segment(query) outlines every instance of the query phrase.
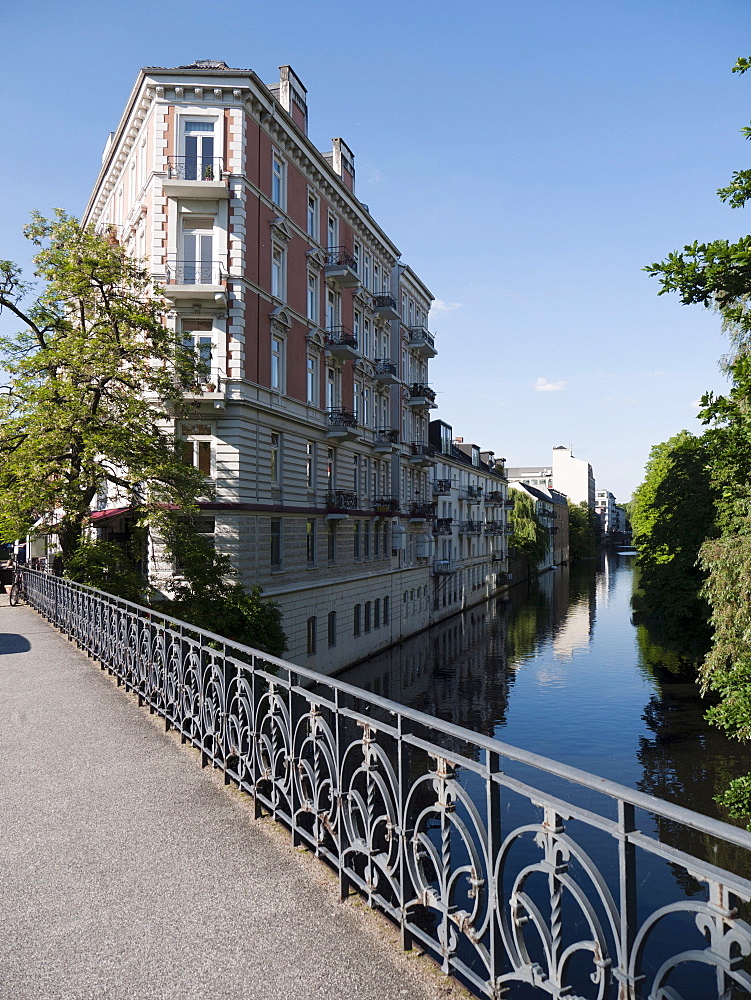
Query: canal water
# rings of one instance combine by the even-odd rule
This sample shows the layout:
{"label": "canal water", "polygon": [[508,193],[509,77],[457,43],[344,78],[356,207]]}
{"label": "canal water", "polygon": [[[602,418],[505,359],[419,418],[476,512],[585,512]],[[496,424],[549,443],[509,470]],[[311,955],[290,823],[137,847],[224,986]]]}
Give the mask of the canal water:
{"label": "canal water", "polygon": [[[713,799],[731,778],[751,770],[747,748],[704,722],[707,705],[692,678],[694,669],[652,643],[645,630],[632,624],[631,601],[635,579],[634,558],[609,551],[597,561],[549,572],[534,581],[517,585],[504,596],[472,608],[339,675],[342,680],[463,727],[728,822],[729,818]],[[637,925],[651,929],[640,961],[646,984],[678,950],[685,955],[669,976],[670,992],[655,994],[693,1000],[748,1000],[751,992],[695,958],[706,948],[703,919],[694,908],[709,905],[708,882],[690,865],[676,864],[639,850],[635,864]],[[516,797],[504,789],[502,822],[510,849],[499,861],[499,895],[509,901],[515,878],[521,878],[539,913],[547,913],[553,926],[554,896],[547,901],[548,877],[540,875],[541,837],[526,839],[539,817],[528,812],[535,795]],[[636,827],[672,848],[749,879],[751,875],[749,852],[638,809]],[[617,840],[572,816],[565,824],[566,834],[588,855],[615,899],[619,897]],[[600,811],[599,793],[560,785],[560,780],[539,770],[530,776],[522,765],[503,754],[501,767],[511,781],[525,782],[587,810]],[[585,961],[572,964],[568,980],[579,997],[616,999],[618,983],[600,993],[599,974]],[[575,942],[589,940],[584,912],[569,902],[559,931],[566,947],[580,959],[590,953]],[[469,767],[460,767],[456,778],[481,817],[488,801],[485,781]],[[590,902],[597,899],[587,864],[576,860],[574,850],[567,868]],[[547,970],[547,949],[523,921],[524,946],[533,941],[532,961]],[[515,981],[509,1000],[531,1000],[547,993]],[[479,975],[478,956],[464,939],[458,954]],[[472,828],[472,810],[457,801],[457,822]],[[445,849],[438,821],[431,835],[435,858]],[[460,863],[471,864],[463,842],[450,841]],[[751,923],[751,906],[741,904],[741,917]],[[470,895],[456,903],[472,910]],[[653,913],[671,912],[651,925]],[[613,938],[607,947],[611,956],[618,950]]]}
{"label": "canal water", "polygon": [[634,580],[634,557],[607,552],[599,560],[547,572],[534,582],[518,584],[503,597],[476,606],[338,675],[342,680],[478,732],[729,822],[729,817],[713,800],[730,778],[751,770],[748,749],[703,720],[708,703],[703,701],[689,669],[652,642],[644,628],[633,626],[630,605]]}

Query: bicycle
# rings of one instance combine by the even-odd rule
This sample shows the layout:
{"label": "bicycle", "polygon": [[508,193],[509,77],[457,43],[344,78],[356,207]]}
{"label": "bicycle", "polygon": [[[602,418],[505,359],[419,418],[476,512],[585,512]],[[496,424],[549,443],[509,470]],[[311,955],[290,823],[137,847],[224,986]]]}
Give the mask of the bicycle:
{"label": "bicycle", "polygon": [[10,589],[9,602],[10,606],[17,606],[22,599],[25,603],[27,599],[22,570],[17,567],[14,571],[13,581]]}

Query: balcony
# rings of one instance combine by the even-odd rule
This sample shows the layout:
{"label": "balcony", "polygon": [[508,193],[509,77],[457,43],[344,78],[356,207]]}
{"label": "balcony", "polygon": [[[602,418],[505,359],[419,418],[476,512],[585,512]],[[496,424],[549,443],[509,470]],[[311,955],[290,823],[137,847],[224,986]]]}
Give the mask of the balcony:
{"label": "balcony", "polygon": [[411,466],[419,468],[424,468],[434,464],[435,447],[427,442],[413,442],[408,445],[409,450],[407,456],[408,461]]}
{"label": "balcony", "polygon": [[437,518],[433,526],[433,532],[437,535],[451,535],[453,528],[453,519],[449,517],[450,518]]}
{"label": "balcony", "polygon": [[432,486],[432,492],[434,496],[441,496],[450,495],[452,486],[451,479],[439,479],[434,482]]}
{"label": "balcony", "polygon": [[383,294],[373,296],[373,310],[376,316],[382,319],[391,321],[399,319],[396,300],[391,294]]}
{"label": "balcony", "polygon": [[409,328],[407,332],[407,347],[414,351],[422,357],[427,358],[432,358],[436,356],[437,352],[435,348],[433,336],[424,326]]}
{"label": "balcony", "polygon": [[470,503],[480,503],[483,499],[483,487],[479,486],[469,485],[462,488],[460,492],[460,498]]}
{"label": "balcony", "polygon": [[355,440],[359,438],[358,423],[356,415],[351,411],[344,408],[331,408],[327,414],[327,426],[326,435],[327,439],[340,441]]}
{"label": "balcony", "polygon": [[498,505],[502,505],[505,503],[504,498],[502,492],[498,491],[489,491],[485,496],[485,503],[489,504]]}
{"label": "balcony", "polygon": [[382,515],[394,516],[400,514],[400,501],[398,497],[384,496],[377,496],[373,502],[373,509],[377,514]]}
{"label": "balcony", "polygon": [[357,338],[351,330],[343,326],[334,326],[326,330],[326,348],[331,355],[340,360],[353,360],[359,357],[358,344]]}
{"label": "balcony", "polygon": [[431,502],[425,502],[419,501],[410,503],[409,508],[409,516],[411,524],[423,523],[427,521],[435,518],[436,510],[436,505]]}
{"label": "balcony", "polygon": [[223,305],[226,304],[226,277],[220,262],[196,261],[168,261],[165,270],[165,293],[168,299],[210,300]]}
{"label": "balcony", "polygon": [[163,192],[168,197],[208,199],[229,199],[228,183],[223,179],[223,166],[222,159],[218,157],[183,156],[181,157],[167,157],[167,177],[163,182]]}
{"label": "balcony", "polygon": [[501,522],[489,521],[484,524],[484,530],[486,535],[501,535],[505,534],[505,525]]}
{"label": "balcony", "polygon": [[358,508],[358,497],[356,493],[344,490],[327,490],[326,497],[327,520],[341,520],[347,518],[350,512]]}
{"label": "balcony", "polygon": [[480,535],[482,531],[482,522],[471,520],[466,521],[460,521],[458,524],[458,530],[460,534],[476,536]]}
{"label": "balcony", "polygon": [[451,560],[436,560],[433,565],[433,573],[437,575],[447,575],[453,573],[455,570]]}
{"label": "balcony", "polygon": [[376,381],[382,384],[394,384],[399,381],[397,367],[396,363],[388,359],[377,359],[374,363],[374,376]]}
{"label": "balcony", "polygon": [[386,454],[394,452],[399,441],[399,431],[396,429],[386,428],[375,431],[374,444],[374,450],[380,454]]}
{"label": "balcony", "polygon": [[341,289],[346,289],[358,287],[360,283],[356,258],[345,246],[331,248],[327,251],[324,271],[326,279],[333,279]]}
{"label": "balcony", "polygon": [[436,407],[436,393],[432,388],[424,384],[418,383],[413,383],[409,388],[408,404],[416,409],[430,409]]}

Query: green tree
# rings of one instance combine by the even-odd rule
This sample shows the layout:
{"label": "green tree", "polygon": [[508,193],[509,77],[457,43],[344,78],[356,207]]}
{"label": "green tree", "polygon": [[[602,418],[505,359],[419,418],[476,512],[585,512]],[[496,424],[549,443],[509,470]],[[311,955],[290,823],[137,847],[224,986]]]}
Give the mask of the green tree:
{"label": "green tree", "polygon": [[193,357],[161,322],[163,303],[142,263],[129,257],[114,239],[102,238],[59,210],[52,221],[35,214],[24,232],[37,248],[35,273],[45,286],[35,299],[19,268],[10,261],[0,261],[0,306],[18,318],[23,328],[17,335],[0,339],[0,363],[10,376],[0,416],[0,535],[9,538],[25,535],[40,519],[55,525],[65,561],[79,548],[94,496],[102,490],[154,520],[173,507],[190,508],[207,487],[202,475],[181,461],[172,436],[164,431],[179,410],[185,383],[192,378]]}
{"label": "green tree", "polygon": [[570,499],[568,503],[569,519],[569,561],[574,563],[582,559],[593,558],[597,555],[599,544],[600,527],[598,518],[585,501],[575,504]]}
{"label": "green tree", "polygon": [[639,592],[635,594],[633,602],[639,621],[646,625],[659,642],[677,652],[699,655],[706,650],[709,640],[707,624],[709,609],[701,593],[706,573],[696,565],[702,543],[714,531],[715,511],[707,441],[684,430],[667,441],[652,448],[645,472],[645,479],[636,491],[630,506],[630,512],[635,544],[639,552],[637,563],[640,573]]}
{"label": "green tree", "polygon": [[[698,304],[719,313],[732,348],[722,364],[732,383],[727,394],[706,393],[699,416],[708,427],[705,437],[716,507],[716,523],[720,538],[708,538],[701,547],[699,565],[706,579],[702,594],[711,607],[712,646],[700,669],[703,687],[720,693],[721,703],[711,710],[708,717],[738,739],[747,739],[751,733],[751,664],[748,651],[751,634],[749,581],[751,577],[751,235],[735,241],[721,240],[691,244],[646,269],[661,282],[660,294],[677,293],[684,305]],[[732,208],[742,208],[751,198],[751,170],[735,171],[728,185],[718,190],[719,198]],[[737,816],[751,816],[751,774],[733,782],[721,800]],[[740,58],[732,70],[741,74],[751,69],[751,58]],[[741,131],[751,139],[751,125]]]}
{"label": "green tree", "polygon": [[514,557],[523,564],[526,576],[531,576],[548,553],[548,532],[541,522],[536,512],[536,501],[530,496],[520,490],[509,490],[509,497],[514,503],[509,515],[509,523],[512,529],[510,546],[514,551]]}

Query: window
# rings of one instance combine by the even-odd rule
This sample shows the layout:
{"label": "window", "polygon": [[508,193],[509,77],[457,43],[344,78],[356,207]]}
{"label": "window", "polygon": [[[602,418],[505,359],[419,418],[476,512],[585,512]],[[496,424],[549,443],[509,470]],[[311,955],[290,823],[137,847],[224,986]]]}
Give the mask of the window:
{"label": "window", "polygon": [[374,628],[379,628],[380,626],[381,606],[381,602],[380,598],[377,598],[374,603]]}
{"label": "window", "polygon": [[336,645],[336,611],[331,611],[328,615],[327,631],[328,637],[328,646],[332,647]]}
{"label": "window", "polygon": [[329,410],[336,408],[338,398],[336,372],[333,368],[327,368],[326,393],[326,405]]}
{"label": "window", "polygon": [[362,347],[362,354],[366,357],[371,357],[371,321],[366,317],[364,321]]}
{"label": "window", "polygon": [[332,250],[338,247],[339,243],[339,230],[338,219],[333,215],[329,213],[328,218],[327,234],[328,240],[328,249]]}
{"label": "window", "polygon": [[284,299],[285,295],[285,251],[277,246],[272,246],[271,273],[271,294],[280,299]]}
{"label": "window", "polygon": [[271,518],[270,525],[270,563],[272,567],[280,567],[282,562],[282,522],[281,518]]}
{"label": "window", "polygon": [[184,154],[181,171],[179,164],[176,172],[178,177],[187,180],[219,180],[218,169],[218,162],[214,158],[214,130],[215,122],[210,120],[183,120],[183,144]]}
{"label": "window", "polygon": [[181,330],[183,343],[185,347],[192,351],[195,357],[195,370],[190,373],[196,384],[203,384],[212,379],[212,366],[213,338],[212,334],[213,322],[208,318],[186,318],[181,321]]}
{"label": "window", "polygon": [[318,241],[319,221],[319,204],[318,197],[311,192],[308,192],[307,211],[307,232],[309,237],[313,240]]}
{"label": "window", "polygon": [[308,566],[315,564],[316,558],[316,523],[315,519],[308,519],[306,523],[306,554]]}
{"label": "window", "polygon": [[317,275],[309,272],[307,278],[307,313],[309,320],[313,323],[318,323],[319,309],[319,281]]}
{"label": "window", "polygon": [[336,477],[335,462],[335,452],[333,448],[327,448],[327,465],[326,469],[327,479],[327,489],[333,489],[335,486]]}
{"label": "window", "polygon": [[377,522],[374,527],[374,557],[378,558],[380,554],[380,527]]}
{"label": "window", "polygon": [[330,330],[336,327],[340,324],[341,307],[341,296],[335,289],[327,288],[326,307],[326,327]]}
{"label": "window", "polygon": [[383,623],[384,625],[388,624],[389,618],[389,597],[387,596],[383,598]]}
{"label": "window", "polygon": [[279,485],[281,481],[281,436],[277,433],[271,433],[270,458],[270,476],[272,485]]}
{"label": "window", "polygon": [[369,559],[370,555],[370,522],[366,521],[364,524],[364,531],[363,535],[364,547],[364,557]]}
{"label": "window", "polygon": [[381,290],[381,269],[380,264],[376,262],[373,268],[373,291],[377,294],[379,294]]}
{"label": "window", "polygon": [[337,554],[337,526],[335,521],[329,521],[327,525],[327,553],[329,562],[335,563]]}
{"label": "window", "polygon": [[353,625],[353,636],[359,636],[361,631],[361,604],[357,604],[354,606]]}
{"label": "window", "polygon": [[365,633],[370,632],[371,628],[371,602],[369,601],[365,603],[364,616],[364,629]]}
{"label": "window", "polygon": [[272,157],[272,199],[275,204],[281,208],[285,208],[286,182],[286,164],[276,152]]}
{"label": "window", "polygon": [[357,519],[354,523],[353,555],[355,559],[359,559],[361,554],[361,522]]}
{"label": "window", "polygon": [[315,489],[316,468],[315,470],[316,447],[315,442],[308,441],[306,444],[306,484],[309,489]]}
{"label": "window", "polygon": [[210,425],[194,424],[181,424],[182,460],[184,464],[195,466],[204,476],[212,476],[213,439]]}
{"label": "window", "polygon": [[318,402],[319,379],[318,378],[318,360],[316,357],[308,356],[306,362],[306,379],[307,401],[309,405],[317,406]]}
{"label": "window", "polygon": [[316,651],[317,629],[317,619],[315,615],[307,619],[307,655],[313,655]]}
{"label": "window", "polygon": [[371,273],[372,259],[370,254],[364,254],[363,284],[366,289],[370,290],[370,277]]}
{"label": "window", "polygon": [[284,343],[283,339],[277,336],[273,335],[271,339],[271,388],[278,391],[283,391],[284,371]]}
{"label": "window", "polygon": [[177,272],[174,276],[176,284],[211,284],[219,281],[218,269],[214,274],[213,257],[213,245],[214,218],[183,218],[182,229],[182,260],[177,262]]}

